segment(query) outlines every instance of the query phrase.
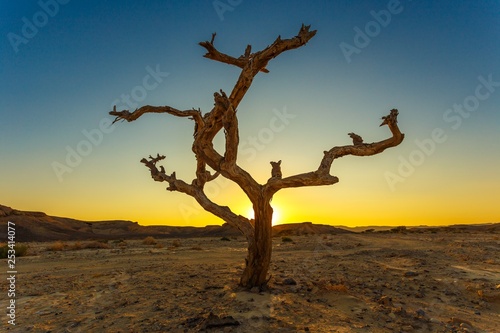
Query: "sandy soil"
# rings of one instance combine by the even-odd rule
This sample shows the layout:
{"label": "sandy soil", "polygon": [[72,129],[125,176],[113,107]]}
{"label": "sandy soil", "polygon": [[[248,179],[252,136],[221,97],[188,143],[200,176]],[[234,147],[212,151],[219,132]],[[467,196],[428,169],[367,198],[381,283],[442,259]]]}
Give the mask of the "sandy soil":
{"label": "sandy soil", "polygon": [[[500,237],[494,234],[451,233],[419,234],[383,234],[375,233],[332,236],[308,236],[292,237],[293,243],[275,239],[269,292],[245,291],[236,287],[247,249],[243,238],[226,241],[212,238],[180,240],[180,246],[174,247],[172,239],[157,240],[158,245],[145,245],[142,241],[108,242],[110,249],[90,249],[55,251],[46,251],[50,243],[32,243],[30,249],[33,255],[17,259],[16,327],[8,325],[6,315],[2,318],[1,329],[12,332],[276,332],[497,332],[500,325]],[[2,309],[7,305],[2,297]],[[7,294],[5,282],[3,294]]]}

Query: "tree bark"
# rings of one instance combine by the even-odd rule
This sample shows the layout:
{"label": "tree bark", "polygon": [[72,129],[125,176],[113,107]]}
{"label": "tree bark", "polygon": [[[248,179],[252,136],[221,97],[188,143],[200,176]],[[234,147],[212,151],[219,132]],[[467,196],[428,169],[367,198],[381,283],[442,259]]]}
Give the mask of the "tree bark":
{"label": "tree bark", "polygon": [[248,255],[246,261],[246,265],[240,281],[240,286],[247,288],[257,287],[261,289],[264,289],[268,281],[267,275],[271,261],[272,251],[272,219],[273,211],[268,199],[264,199],[255,205],[254,206],[255,224],[254,239],[248,243]]}

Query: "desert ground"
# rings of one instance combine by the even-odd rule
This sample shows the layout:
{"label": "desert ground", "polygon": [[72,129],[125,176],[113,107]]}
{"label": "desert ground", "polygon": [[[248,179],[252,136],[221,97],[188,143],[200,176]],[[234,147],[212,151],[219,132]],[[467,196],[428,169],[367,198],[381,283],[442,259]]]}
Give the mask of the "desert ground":
{"label": "desert ground", "polygon": [[[1,325],[3,331],[15,332],[303,332],[498,332],[500,325],[500,238],[498,234],[465,232],[401,233],[376,233],[292,236],[288,239],[274,237],[274,249],[268,290],[241,290],[237,285],[246,253],[246,242],[242,236],[228,240],[217,238],[157,239],[146,243],[142,240],[101,241],[99,246],[89,241],[57,243],[30,243],[29,256],[18,258],[16,288],[16,326],[9,325],[4,315]],[[7,305],[2,297],[2,308]]]}

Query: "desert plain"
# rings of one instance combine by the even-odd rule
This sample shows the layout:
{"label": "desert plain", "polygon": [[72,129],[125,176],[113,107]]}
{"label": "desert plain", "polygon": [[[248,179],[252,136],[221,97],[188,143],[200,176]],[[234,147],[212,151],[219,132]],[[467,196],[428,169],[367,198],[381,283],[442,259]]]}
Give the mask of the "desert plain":
{"label": "desert plain", "polygon": [[[447,230],[438,228],[411,232],[400,230],[329,235],[302,235],[274,238],[270,278],[267,289],[244,290],[238,287],[238,279],[243,270],[246,253],[246,241],[242,236],[174,239],[170,238],[154,239],[47,242],[29,242],[28,255],[17,259],[16,294],[16,326],[8,325],[8,316],[2,316],[1,331],[9,332],[246,332],[498,332],[500,325],[500,237],[497,230],[467,229]],[[2,308],[7,304],[2,296]],[[1,265],[8,266],[4,258]],[[7,293],[5,282],[3,294]]]}

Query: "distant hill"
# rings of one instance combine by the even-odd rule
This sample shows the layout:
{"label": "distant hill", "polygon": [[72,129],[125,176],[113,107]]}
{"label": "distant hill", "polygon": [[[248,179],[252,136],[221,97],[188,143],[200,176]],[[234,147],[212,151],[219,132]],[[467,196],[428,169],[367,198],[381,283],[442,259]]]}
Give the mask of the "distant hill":
{"label": "distant hill", "polygon": [[[14,222],[16,226],[16,240],[21,242],[66,240],[68,241],[98,239],[138,239],[150,236],[158,238],[218,237],[234,237],[242,235],[237,229],[227,224],[203,227],[157,226],[142,226],[136,222],[119,220],[90,222],[61,217],[49,216],[42,212],[21,211],[0,205],[0,243],[8,238],[6,225],[8,221]],[[277,225],[273,227],[273,237],[331,234],[345,234],[359,232],[407,233],[448,232],[456,233],[469,232],[477,232],[500,233],[500,223],[460,225],[454,225],[442,227],[430,227],[426,226],[412,227],[373,227],[351,228],[317,224],[310,222],[303,222]]]}
{"label": "distant hill", "polygon": [[300,223],[284,224],[273,226],[273,237],[292,236],[310,235],[321,234],[340,234],[353,233],[353,232],[345,229],[332,226],[328,225],[316,224],[311,223],[313,222],[304,222]]}
{"label": "distant hill", "polygon": [[[22,242],[45,241],[53,241],[57,240],[66,241],[97,239],[121,239],[143,238],[147,236],[162,238],[213,237],[233,237],[242,235],[237,229],[227,224],[220,226],[192,227],[166,226],[142,226],[136,222],[119,220],[90,222],[61,217],[50,216],[42,212],[21,211],[0,205],[0,240],[6,240],[6,225],[8,221],[14,222],[16,226],[16,240]],[[273,226],[273,236],[280,236],[324,234],[332,234],[351,233],[349,231],[326,225],[316,225],[309,222]]]}
{"label": "distant hill", "polygon": [[19,211],[5,206],[0,205],[0,239],[6,239],[6,225],[8,221],[14,222],[16,226],[16,240],[21,241],[40,241],[69,240],[137,238],[143,238],[147,236],[160,237],[219,237],[226,236],[228,237],[240,235],[238,230],[228,225],[218,226],[209,226],[201,228],[191,227],[157,226],[144,226],[140,225],[136,222],[119,220],[90,222],[77,220],[69,218],[49,216],[42,212]]}

